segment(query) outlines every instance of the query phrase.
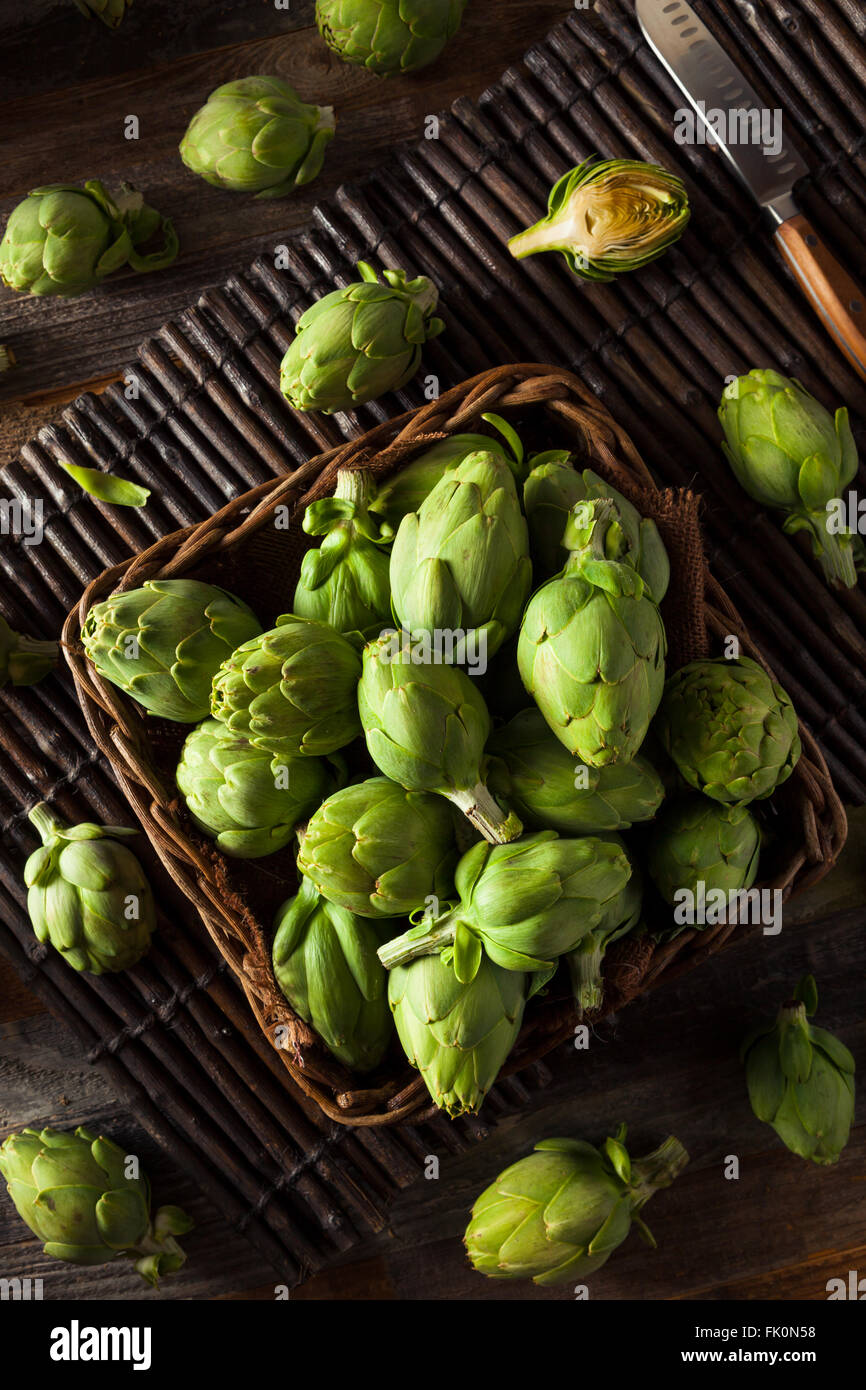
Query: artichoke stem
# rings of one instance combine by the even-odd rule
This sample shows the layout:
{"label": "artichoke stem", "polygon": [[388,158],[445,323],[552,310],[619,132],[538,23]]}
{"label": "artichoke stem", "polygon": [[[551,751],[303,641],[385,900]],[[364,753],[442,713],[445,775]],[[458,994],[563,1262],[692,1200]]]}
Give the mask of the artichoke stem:
{"label": "artichoke stem", "polygon": [[488,842],[495,844],[505,844],[519,837],[523,831],[522,823],[513,811],[504,814],[483,783],[479,783],[470,790],[461,790],[447,793],[448,798],[457,806]]}
{"label": "artichoke stem", "polygon": [[456,926],[450,916],[430,926],[426,932],[416,935],[417,927],[381,946],[378,951],[379,960],[387,970],[424,955],[439,954],[445,947],[454,943]]}
{"label": "artichoke stem", "polygon": [[603,947],[593,943],[588,943],[569,954],[568,962],[574,996],[580,1012],[592,1010],[600,1007],[603,1000],[603,982],[601,972],[601,966],[604,953]]}
{"label": "artichoke stem", "polygon": [[632,1162],[632,1189],[636,1198],[635,1207],[639,1208],[645,1204],[656,1190],[668,1186],[688,1163],[689,1156],[682,1144],[673,1136],[669,1136],[657,1149],[642,1159]]}
{"label": "artichoke stem", "polygon": [[820,546],[819,561],[825,577],[829,583],[850,588],[855,587],[858,581],[855,563],[853,546],[849,535],[845,534],[839,535],[829,533],[822,524],[818,541]]}
{"label": "artichoke stem", "polygon": [[55,834],[65,828],[63,823],[55,816],[46,802],[40,802],[28,812],[28,817],[39,832],[43,845],[48,844]]}
{"label": "artichoke stem", "polygon": [[558,224],[548,222],[544,219],[538,223],[513,237],[508,242],[508,249],[513,257],[521,259],[541,251],[551,249],[560,249],[564,243],[562,228]]}

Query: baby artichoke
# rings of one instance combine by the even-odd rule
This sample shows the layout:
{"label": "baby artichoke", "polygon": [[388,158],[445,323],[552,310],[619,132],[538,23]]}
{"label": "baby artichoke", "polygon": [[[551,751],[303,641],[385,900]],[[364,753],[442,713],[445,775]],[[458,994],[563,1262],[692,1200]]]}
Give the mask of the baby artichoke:
{"label": "baby artichoke", "polygon": [[838,409],[833,416],[793,378],[787,378],[774,371],[755,369],[729,383],[724,389],[718,414],[726,438],[721,447],[742,488],[759,503],[787,513],[783,528],[789,535],[805,529],[827,580],[850,588],[857,583],[856,564],[862,549],[859,536],[845,527],[834,528],[831,504],[839,505],[844,489],[855,479],[858,468],[858,453],[845,408]]}
{"label": "baby artichoke", "polygon": [[489,841],[503,843],[521,834],[522,826],[516,814],[502,812],[482,781],[481,762],[490,727],[489,713],[471,678],[457,667],[438,662],[424,643],[412,644],[393,631],[366,646],[363,657],[363,673],[358,689],[358,706],[370,756],[385,776],[409,790],[435,792],[450,799]]}
{"label": "baby artichoke", "polygon": [[347,410],[404,386],[418,371],[423,343],[442,332],[445,323],[434,315],[439,293],[431,280],[423,275],[409,281],[404,270],[385,269],[383,285],[372,266],[360,261],[357,266],[363,280],[332,292],[315,302],[298,320],[293,340],[281,363],[280,390],[294,407],[303,411],[318,410],[328,413]]}
{"label": "baby artichoke", "polygon": [[434,953],[393,968],[388,975],[388,996],[399,1038],[410,1063],[420,1071],[434,1103],[453,1117],[477,1112],[517,1039],[526,1002],[527,976],[503,969],[485,957],[471,983],[459,982],[451,968]]}
{"label": "baby artichoke", "polygon": [[281,906],[275,920],[276,933],[273,946],[273,968],[278,985],[296,1013],[311,1025],[333,1055],[354,1071],[365,1072],[373,1069],[383,1058],[393,1032],[388,1004],[386,976],[375,952],[380,940],[372,923],[321,897],[312,883],[302,877],[298,893]]}
{"label": "baby artichoke", "polygon": [[377,635],[390,617],[389,555],[382,547],[376,528],[366,509],[372,481],[368,472],[339,470],[334,495],[312,503],[306,509],[303,527],[308,534],[325,536],[320,547],[305,553],[293,600],[293,611],[297,616],[327,623],[341,633],[357,631],[372,636]]}
{"label": "baby artichoke", "polygon": [[599,161],[599,156],[592,156],[563,176],[550,190],[547,215],[536,224],[508,240],[510,254],[520,259],[544,250],[560,250],[571,270],[585,279],[608,282],[618,274],[640,268],[659,257],[682,235],[690,216],[687,193],[681,180],[660,166],[632,160],[618,159]]}
{"label": "baby artichoke", "polygon": [[316,18],[319,31],[329,48],[346,62],[365,66],[367,70],[385,77],[416,71],[432,63],[460,26],[466,0],[316,0]]}
{"label": "baby artichoke", "polygon": [[683,890],[698,900],[713,890],[728,893],[750,887],[757,876],[761,835],[757,823],[746,806],[722,805],[698,794],[690,794],[665,808],[651,830],[647,853],[647,869],[663,898],[674,906]]}
{"label": "baby artichoke", "polygon": [[36,639],[14,631],[4,618],[0,615],[0,687],[10,682],[14,686],[26,686],[35,684],[58,665],[59,647],[57,641]]}
{"label": "baby artichoke", "polygon": [[297,866],[326,898],[363,917],[407,916],[425,905],[429,897],[446,898],[453,890],[453,872],[457,857],[454,818],[450,807],[443,798],[422,792],[411,792],[382,776],[354,784],[334,793],[319,807],[303,831]]}
{"label": "baby artichoke", "polygon": [[79,1126],[74,1133],[27,1128],[6,1138],[0,1148],[0,1172],[6,1180],[8,1192],[21,1218],[43,1243],[45,1255],[73,1265],[92,1266],[107,1264],[123,1254],[134,1259],[136,1270],[146,1282],[157,1288],[160,1276],[178,1271],[187,1259],[174,1237],[191,1231],[193,1223],[178,1206],[159,1207],[151,1219],[151,1192],[147,1176],[130,1177],[126,1151],[113,1142]]}
{"label": "baby artichoke", "polygon": [[527,526],[521,511],[514,479],[508,466],[491,452],[476,452],[440,480],[418,510],[402,519],[391,553],[390,574],[394,615],[411,636],[447,631],[463,634],[454,658],[459,664],[466,659],[466,650],[492,655],[518,626],[531,583]]}
{"label": "baby artichoke", "polygon": [[117,28],[121,23],[127,11],[133,5],[133,0],[73,0],[77,7],[87,18],[97,17],[109,28]]}
{"label": "baby artichoke", "polygon": [[284,196],[315,178],[322,166],[326,146],[335,134],[334,108],[304,103],[288,83],[274,76],[257,75],[231,81],[216,88],[193,118],[179,146],[183,163],[210,184],[237,192],[253,193],[259,200]]}
{"label": "baby artichoke", "polygon": [[645,1158],[632,1163],[623,1142],[626,1133],[623,1125],[615,1138],[608,1138],[600,1148],[579,1140],[553,1138],[539,1142],[531,1154],[509,1167],[476,1200],[464,1239],[470,1261],[479,1272],[493,1278],[530,1279],[541,1286],[581,1280],[599,1269],[628,1235],[633,1222],[650,1245],[656,1245],[638,1213],[655,1192],[670,1185],[689,1160],[681,1143],[672,1136]]}
{"label": "baby artichoke", "polygon": [[[89,180],[83,185],[54,185],[35,188],[11,213],[0,246],[0,278],[9,288],[39,296],[73,297],[90,290],[111,273],[127,265],[139,273],[159,270],[173,263],[180,247],[172,223],[146,204],[141,193],[126,185],[113,198],[99,180]],[[162,247],[144,255],[139,248],[159,233],[162,238]]]}
{"label": "baby artichoke", "polygon": [[518,643],[518,665],[525,688],[535,700],[550,728],[567,749],[591,767],[630,761],[639,749],[663,693],[666,640],[661,617],[645,583],[629,560],[632,552],[616,505],[607,498],[578,503],[569,521],[570,556],[562,574],[537,589],[525,610]]}
{"label": "baby artichoke", "polygon": [[817,989],[813,976],[806,976],[797,986],[793,999],[780,1009],[775,1025],[766,1025],[746,1039],[741,1050],[752,1108],[758,1119],[769,1124],[790,1151],[821,1166],[836,1163],[848,1140],[854,1112],[854,1059],[849,1051],[834,1035],[807,1022],[817,1009]]}
{"label": "baby artichoke", "polygon": [[767,797],[790,776],[801,754],[797,715],[786,692],[750,657],[734,660],[718,659],[694,662],[679,669],[668,681],[655,726],[661,742],[687,783],[715,801],[740,805]]}
{"label": "baby artichoke", "polygon": [[325,624],[285,614],[277,619],[277,627],[238,646],[219,668],[213,680],[211,712],[231,734],[245,737],[256,747],[288,760],[299,755],[324,756],[344,746],[361,732],[354,692],[362,664],[355,648],[344,637]]}
{"label": "baby artichoke", "polygon": [[234,649],[261,631],[258,621],[245,603],[225,590],[195,580],[149,580],[140,588],[114,594],[92,607],[82,627],[82,644],[98,673],[143,706],[150,714],[178,722],[196,723],[208,714],[211,684],[215,672]]}
{"label": "baby artichoke", "polygon": [[388,968],[430,953],[443,953],[444,962],[451,961],[457,978],[467,983],[475,977],[485,954],[504,970],[536,972],[551,970],[556,957],[574,950],[581,938],[621,909],[620,897],[632,873],[628,858],[619,844],[599,838],[562,839],[552,831],[542,831],[505,845],[475,844],[459,861],[455,876],[458,904],[435,919],[424,918],[419,924],[380,948],[379,957]]}
{"label": "baby artichoke", "polygon": [[246,738],[229,733],[221,722],[208,718],[187,736],[176,772],[177,785],[197,826],[215,841],[218,848],[227,855],[240,858],[258,858],[282,849],[292,839],[297,823],[307,818],[333,787],[334,777],[322,760],[301,756],[284,760],[250,744]]}
{"label": "baby artichoke", "polygon": [[452,472],[470,455],[481,451],[492,453],[506,463],[518,481],[523,475],[523,448],[519,437],[508,423],[499,416],[487,413],[480,417],[498,430],[502,441],[480,434],[456,434],[439,441],[405,465],[398,468],[380,485],[369,505],[369,512],[377,519],[382,539],[393,539],[403,518],[410,513],[417,512],[427,496],[445,475]]}
{"label": "baby artichoke", "polygon": [[488,742],[487,784],[495,797],[513,808],[527,824],[572,836],[620,830],[654,817],[665,795],[663,783],[649,762],[639,754],[630,762],[591,768],[579,764],[553,734],[538,708],[524,710],[491,736]]}
{"label": "baby artichoke", "polygon": [[581,1012],[601,1008],[604,994],[602,966],[608,945],[637,928],[641,917],[643,901],[643,883],[641,873],[628,857],[625,844],[618,835],[611,834],[601,837],[619,848],[629,864],[630,876],[623,889],[607,901],[600,922],[580,939],[577,946],[566,958],[576,1003]]}
{"label": "baby artichoke", "polygon": [[38,940],[50,943],[75,970],[98,974],[125,970],[135,965],[147,952],[157,919],[151,889],[137,858],[120,840],[138,833],[128,828],[84,823],[66,827],[51,811],[46,803],[39,803],[28,813],[43,842],[29,857],[24,868],[28,913]]}

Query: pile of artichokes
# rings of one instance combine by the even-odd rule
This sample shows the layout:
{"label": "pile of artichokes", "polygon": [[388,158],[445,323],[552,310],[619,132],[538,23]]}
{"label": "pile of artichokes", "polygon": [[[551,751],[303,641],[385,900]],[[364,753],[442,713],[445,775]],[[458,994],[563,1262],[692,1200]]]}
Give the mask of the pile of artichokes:
{"label": "pile of artichokes", "polygon": [[[267,630],[239,597],[198,580],[155,580],[97,603],[84,625],[83,642],[97,671],[157,717],[189,725],[176,778],[193,826],[227,856],[250,859],[283,853],[286,879],[300,884],[276,914],[274,976],[292,1007],[338,1061],[358,1072],[372,1072],[398,1040],[438,1106],[453,1115],[476,1111],[515,1043],[527,1003],[561,967],[581,1012],[603,1005],[605,949],[627,933],[644,932],[644,886],[671,903],[748,888],[757,873],[761,831],[751,808],[790,775],[799,753],[796,717],[783,691],[750,659],[696,662],[665,679],[666,639],[660,606],[670,580],[667,556],[656,525],[599,474],[576,468],[566,449],[530,456],[508,423],[488,415],[477,433],[442,439],[383,482],[366,469],[339,471],[333,495],[308,506],[303,529],[320,543],[305,554],[291,608]],[[393,276],[385,287],[365,279],[376,314],[422,314],[405,297],[426,292]],[[105,965],[92,929],[61,933],[63,948],[94,969]],[[358,315],[364,301],[338,291],[327,313]],[[295,339],[298,383],[306,372],[303,344],[317,317]]]}

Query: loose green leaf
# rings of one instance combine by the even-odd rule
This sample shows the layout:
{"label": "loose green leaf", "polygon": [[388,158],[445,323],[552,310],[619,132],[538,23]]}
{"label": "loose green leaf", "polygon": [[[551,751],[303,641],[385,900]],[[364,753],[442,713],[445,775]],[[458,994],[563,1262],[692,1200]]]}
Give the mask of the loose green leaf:
{"label": "loose green leaf", "polygon": [[85,492],[110,505],[138,507],[144,507],[150,494],[149,490],[125,478],[59,460],[60,467],[73,478]]}

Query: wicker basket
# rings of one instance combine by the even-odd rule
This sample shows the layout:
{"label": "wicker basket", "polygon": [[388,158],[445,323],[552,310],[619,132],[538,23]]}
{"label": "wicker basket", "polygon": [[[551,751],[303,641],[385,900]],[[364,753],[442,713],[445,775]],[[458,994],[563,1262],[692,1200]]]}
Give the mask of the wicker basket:
{"label": "wicker basket", "polygon": [[[671,589],[662,607],[670,643],[670,668],[719,649],[724,636],[736,634],[744,652],[762,661],[731,602],[703,565],[697,499],[689,493],[659,492],[631,441],[590,391],[571,373],[537,363],[492,369],[460,385],[423,408],[377,426],[361,438],[313,458],[290,475],[260,485],[197,526],[168,535],[141,554],[106,571],[88,587],[63,629],[65,651],[89,728],[170,875],[196,907],[213,941],[240,981],[259,1024],[297,1083],[332,1119],[344,1124],[370,1126],[419,1120],[433,1111],[423,1081],[395,1051],[372,1078],[355,1076],[332,1058],[306,1024],[294,1015],[276,985],[269,961],[273,909],[294,889],[293,857],[289,849],[265,860],[228,862],[194,829],[176,793],[172,774],[187,727],[147,718],[139,707],[98,676],[84,656],[79,633],[90,607],[114,591],[137,587],[148,579],[193,576],[222,584],[249,601],[265,624],[289,608],[306,539],[299,525],[306,504],[332,490],[338,468],[363,465],[384,476],[442,435],[485,428],[479,417],[491,409],[509,418],[534,449],[569,444],[585,465],[601,473],[658,523],[671,558]],[[784,848],[759,886],[780,889],[785,898],[823,877],[846,840],[846,819],[823,758],[809,732],[801,726],[803,753],[794,774],[768,804],[785,830],[776,839]],[[600,1018],[662,982],[691,969],[730,940],[755,928],[726,922],[655,944],[649,936],[615,943],[606,956],[604,1005],[593,1017]],[[528,1006],[523,1027],[502,1075],[538,1059],[570,1037],[576,1021],[571,999],[554,989]],[[288,529],[275,529],[275,519],[292,518]]]}

